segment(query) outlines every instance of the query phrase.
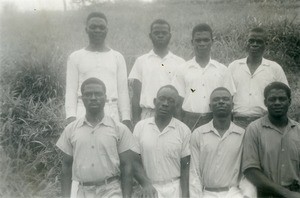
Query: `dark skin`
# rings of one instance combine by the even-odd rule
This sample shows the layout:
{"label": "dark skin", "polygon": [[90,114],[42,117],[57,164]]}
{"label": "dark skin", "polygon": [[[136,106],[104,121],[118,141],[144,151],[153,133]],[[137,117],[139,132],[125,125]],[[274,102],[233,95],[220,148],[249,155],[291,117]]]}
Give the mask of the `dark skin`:
{"label": "dark skin", "polygon": [[254,73],[260,64],[261,65],[262,60],[266,45],[266,35],[263,33],[254,32],[250,32],[249,36],[248,34],[247,47],[248,55],[247,60],[247,64],[251,74],[255,74]]}
{"label": "dark skin", "polygon": [[[106,95],[105,90],[102,85],[92,83],[85,86],[82,94],[82,98],[84,105],[86,109],[86,118],[89,123],[94,127],[100,123],[104,116],[104,107],[106,99]],[[126,151],[119,154],[121,175],[121,185],[123,197],[130,198],[132,191],[132,167],[131,160],[134,154],[130,149]],[[66,197],[70,196],[71,183],[72,171],[73,157],[66,154],[64,154],[62,164],[62,197]]]}
{"label": "dark skin", "polygon": [[[288,122],[287,112],[289,107],[291,103],[291,100],[283,89],[272,89],[265,100],[265,104],[268,109],[268,115],[270,122],[280,130],[284,129],[287,126]],[[268,178],[264,174],[260,169],[254,168],[247,168],[244,173],[247,178],[259,189],[264,192],[272,195],[275,197],[296,198],[300,198],[300,193],[296,192],[293,192],[288,189],[281,186],[279,184],[275,183]]]}
{"label": "dark skin", "polygon": [[[173,89],[167,88],[163,88],[158,92],[157,96],[154,100],[156,114],[155,112],[155,122],[158,128],[161,132],[165,129],[166,126],[168,126],[172,118],[175,111],[176,111],[176,107],[178,103],[178,99],[179,95]],[[190,156],[186,156],[186,157],[180,159],[181,168],[180,185],[181,185],[182,197],[189,197],[189,172],[190,160]]]}
{"label": "dark skin", "polygon": [[[107,26],[107,22],[102,18],[98,17],[93,17],[87,21],[85,30],[88,35],[89,39],[89,44],[86,48],[86,50],[94,52],[96,51],[99,52],[106,52],[110,50],[105,44],[105,40],[108,30]],[[132,124],[130,120],[123,120],[122,123],[126,125],[132,132],[133,128]],[[67,125],[77,119],[75,118],[77,117],[70,117],[66,119]]]}
{"label": "dark skin", "polygon": [[[152,42],[153,46],[153,50],[155,54],[162,58],[166,56],[167,55],[169,51],[168,46],[171,36],[170,29],[168,25],[169,24],[162,24],[156,23],[158,24],[153,24],[153,26],[150,33],[149,32],[149,37]],[[133,84],[133,88],[132,109],[133,124],[135,125],[141,118],[141,112],[142,110],[139,104],[140,104],[140,99],[142,84],[143,83],[136,79],[134,79]]]}
{"label": "dark skin", "polygon": [[200,66],[204,68],[208,63],[210,59],[210,53],[213,42],[212,36],[210,32],[208,31],[198,31],[200,32],[195,32],[194,34],[191,42],[194,49],[194,50],[196,61]]}

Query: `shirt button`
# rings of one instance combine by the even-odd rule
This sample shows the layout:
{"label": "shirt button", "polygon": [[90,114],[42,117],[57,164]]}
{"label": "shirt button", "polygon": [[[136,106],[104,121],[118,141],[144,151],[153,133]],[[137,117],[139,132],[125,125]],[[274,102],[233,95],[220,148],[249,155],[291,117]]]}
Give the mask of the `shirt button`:
{"label": "shirt button", "polygon": [[94,167],[94,166],[93,162],[91,166]]}
{"label": "shirt button", "polygon": [[250,97],[252,94],[253,93],[249,93]]}
{"label": "shirt button", "polygon": [[205,98],[205,97],[206,96],[202,97]]}
{"label": "shirt button", "polygon": [[286,165],[282,164],[282,168],[286,167],[284,166]]}
{"label": "shirt button", "polygon": [[91,146],[92,149],[94,149],[94,146]]}
{"label": "shirt button", "polygon": [[282,151],[284,152],[285,150],[283,147]]}
{"label": "shirt button", "polygon": [[201,85],[204,86],[204,84]]}

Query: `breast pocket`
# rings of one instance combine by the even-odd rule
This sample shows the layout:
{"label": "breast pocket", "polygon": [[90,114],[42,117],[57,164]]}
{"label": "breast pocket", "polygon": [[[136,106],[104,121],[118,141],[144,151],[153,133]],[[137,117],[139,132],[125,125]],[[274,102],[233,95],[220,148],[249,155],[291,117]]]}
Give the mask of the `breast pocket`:
{"label": "breast pocket", "polygon": [[181,148],[181,144],[176,142],[166,142],[164,145],[165,157],[172,158],[180,159]]}

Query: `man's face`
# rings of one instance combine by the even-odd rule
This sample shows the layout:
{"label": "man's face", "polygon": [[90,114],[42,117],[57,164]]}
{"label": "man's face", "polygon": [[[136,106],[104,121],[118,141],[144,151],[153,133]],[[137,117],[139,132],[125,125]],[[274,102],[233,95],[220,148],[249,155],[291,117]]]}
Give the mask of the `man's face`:
{"label": "man's face", "polygon": [[97,113],[103,111],[106,100],[106,94],[105,94],[103,86],[102,86],[98,84],[86,84],[83,90],[82,97],[83,102],[87,112],[94,113],[92,114]]}
{"label": "man's face", "polygon": [[211,35],[212,34],[208,31],[198,31],[200,32],[195,32],[194,36],[192,40],[192,44],[194,48],[194,53],[197,55],[206,55],[210,54],[211,49],[213,41]]}
{"label": "man's face", "polygon": [[263,33],[251,32],[248,37],[247,44],[247,49],[248,53],[254,55],[258,56],[262,56],[265,50],[266,44],[266,39],[264,34]]}
{"label": "man's face", "polygon": [[108,29],[107,28],[107,24],[105,20],[99,17],[94,17],[90,19],[89,20],[86,25],[86,33],[88,34],[90,42],[96,44],[102,44],[104,41],[106,37]]}
{"label": "man's face", "polygon": [[230,93],[226,90],[217,90],[213,92],[210,98],[210,108],[213,113],[216,117],[225,117],[231,114],[231,113],[233,106],[232,97]]}
{"label": "man's face", "polygon": [[171,36],[170,29],[169,31],[169,26],[166,24],[154,24],[152,28],[151,33],[150,32],[149,36],[152,42],[154,47],[159,48],[164,48],[168,46]]}
{"label": "man's face", "polygon": [[287,114],[291,101],[288,97],[286,93],[283,89],[272,89],[269,93],[267,98],[265,100],[265,104],[268,110],[270,116],[277,118],[284,116]]}
{"label": "man's face", "polygon": [[154,103],[155,107],[156,115],[162,117],[169,117],[173,115],[176,109],[177,104],[177,100],[178,96],[176,92],[173,89],[169,88],[162,88],[157,95],[157,98],[154,99]]}

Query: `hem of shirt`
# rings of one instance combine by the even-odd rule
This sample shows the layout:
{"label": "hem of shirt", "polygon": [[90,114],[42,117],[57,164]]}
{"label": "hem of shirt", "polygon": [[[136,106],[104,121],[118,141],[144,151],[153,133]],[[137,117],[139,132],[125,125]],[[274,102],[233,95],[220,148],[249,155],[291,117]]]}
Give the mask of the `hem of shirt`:
{"label": "hem of shirt", "polygon": [[242,172],[244,173],[247,169],[251,168],[255,168],[261,170],[261,167],[258,165],[254,164],[250,164],[242,167]]}

